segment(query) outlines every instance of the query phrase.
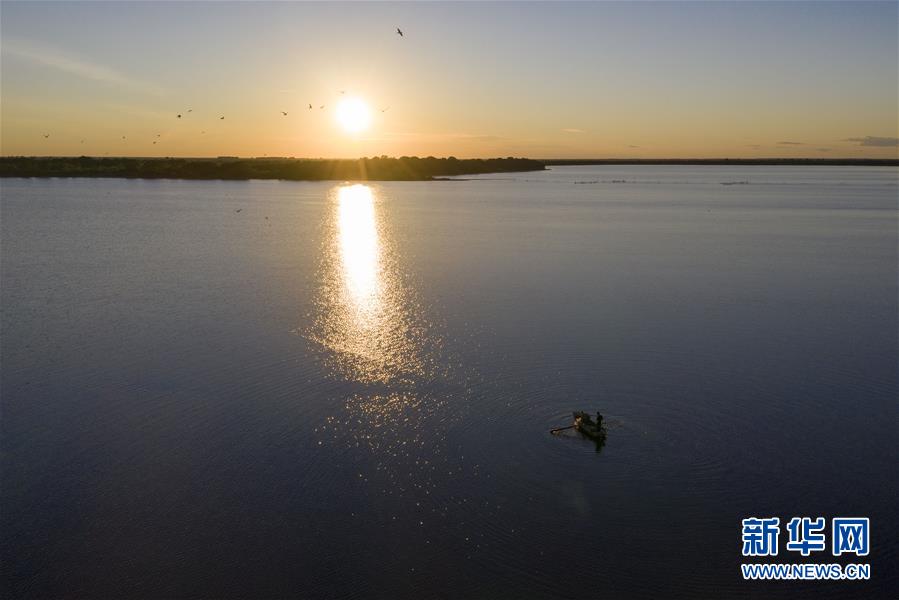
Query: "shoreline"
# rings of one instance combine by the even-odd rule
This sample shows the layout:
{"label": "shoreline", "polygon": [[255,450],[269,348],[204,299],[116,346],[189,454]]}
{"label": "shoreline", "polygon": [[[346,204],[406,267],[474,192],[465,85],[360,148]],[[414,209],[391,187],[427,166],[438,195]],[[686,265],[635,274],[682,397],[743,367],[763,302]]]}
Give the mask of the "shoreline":
{"label": "shoreline", "polygon": [[882,159],[856,158],[761,158],[739,159],[722,158],[654,159],[623,159],[612,158],[608,159],[537,159],[547,166],[631,165],[649,165],[658,166],[662,165],[679,166],[788,166],[879,166],[894,167],[899,166],[899,158]]}
{"label": "shoreline", "polygon": [[516,158],[468,159],[424,157],[380,157],[352,159],[244,158],[224,156],[216,158],[142,158],[120,157],[18,157],[0,157],[0,178],[111,178],[134,179],[214,180],[351,181],[439,181],[461,176],[540,171],[556,166],[836,166],[863,167],[899,167],[899,159],[827,159],[815,158],[709,159],[538,159]]}
{"label": "shoreline", "polygon": [[380,157],[352,159],[241,158],[237,157],[199,158],[138,158],[81,156],[77,157],[0,157],[0,177],[50,177],[207,180],[248,180],[325,181],[429,181],[437,177],[546,170],[545,164],[537,160],[521,158],[466,159],[425,157]]}

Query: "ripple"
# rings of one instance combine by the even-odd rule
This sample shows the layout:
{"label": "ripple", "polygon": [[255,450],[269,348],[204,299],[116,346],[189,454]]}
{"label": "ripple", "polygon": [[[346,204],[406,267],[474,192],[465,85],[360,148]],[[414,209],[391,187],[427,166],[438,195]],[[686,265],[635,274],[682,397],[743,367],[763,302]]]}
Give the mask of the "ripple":
{"label": "ripple", "polygon": [[317,298],[314,324],[304,335],[325,349],[323,356],[336,374],[360,383],[406,381],[427,376],[430,365],[425,356],[425,349],[439,346],[440,342],[422,316],[420,308],[399,267],[397,256],[379,208],[382,201],[369,185],[337,186],[331,193],[332,212],[326,225],[326,238],[319,280],[323,282]]}

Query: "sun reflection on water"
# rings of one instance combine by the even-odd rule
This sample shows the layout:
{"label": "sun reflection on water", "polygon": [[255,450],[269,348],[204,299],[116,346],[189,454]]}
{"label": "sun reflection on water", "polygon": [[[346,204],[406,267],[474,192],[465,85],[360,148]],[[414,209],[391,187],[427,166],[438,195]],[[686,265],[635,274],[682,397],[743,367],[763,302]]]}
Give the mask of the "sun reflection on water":
{"label": "sun reflection on water", "polygon": [[343,304],[355,312],[358,329],[367,329],[375,325],[374,321],[380,301],[380,243],[375,216],[374,201],[371,188],[362,185],[340,187],[337,192],[338,214],[338,231],[341,268],[343,279]]}
{"label": "sun reflection on water", "polygon": [[[314,315],[308,337],[315,342],[327,374],[340,382],[333,387],[333,411],[314,429],[320,447],[337,446],[337,454],[324,454],[330,463],[336,455],[344,462],[342,469],[355,475],[351,483],[368,487],[373,515],[391,515],[392,526],[406,520],[417,532],[430,531],[429,535],[439,535],[440,522],[457,509],[464,510],[469,499],[459,494],[458,481],[461,477],[478,478],[477,462],[470,468],[463,457],[447,449],[447,431],[461,422],[469,377],[461,374],[459,365],[446,354],[434,306],[423,303],[414,264],[405,261],[403,249],[409,248],[409,239],[396,240],[391,232],[404,223],[402,212],[378,186],[346,185],[330,189]],[[465,544],[474,536],[466,531]]]}
{"label": "sun reflection on water", "polygon": [[362,383],[407,381],[425,372],[422,348],[425,328],[419,316],[411,291],[407,289],[398,271],[395,254],[387,237],[379,199],[371,186],[356,184],[335,187],[330,194],[332,212],[328,222],[323,265],[320,275],[322,285],[317,301],[317,316],[310,337],[328,350],[328,361],[344,378]]}

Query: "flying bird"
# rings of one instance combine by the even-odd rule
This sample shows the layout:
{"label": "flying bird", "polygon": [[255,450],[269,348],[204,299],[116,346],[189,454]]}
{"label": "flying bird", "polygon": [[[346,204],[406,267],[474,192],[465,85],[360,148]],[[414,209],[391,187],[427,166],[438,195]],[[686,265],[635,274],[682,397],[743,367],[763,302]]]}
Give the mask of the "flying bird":
{"label": "flying bird", "polygon": [[282,111],[281,111],[283,116],[287,116],[288,114],[288,112]]}
{"label": "flying bird", "polygon": [[399,36],[403,37],[404,35],[401,29],[397,27],[396,32]]}
{"label": "flying bird", "polygon": [[310,104],[312,103],[308,104],[308,109],[311,109],[309,110],[313,109],[313,106]]}
{"label": "flying bird", "polygon": [[187,111],[188,113],[192,112],[192,109],[188,109]]}
{"label": "flying bird", "polygon": [[43,134],[43,136],[45,139],[50,137],[50,134]]}
{"label": "flying bird", "polygon": [[381,109],[380,113],[381,112],[383,113],[390,109],[389,105],[388,107]]}
{"label": "flying bird", "polygon": [[339,93],[342,95],[344,95],[346,93],[345,90],[341,90]]}
{"label": "flying bird", "polygon": [[325,107],[325,105],[321,105],[320,108],[320,109],[324,109]]}
{"label": "flying bird", "polygon": [[179,113],[177,116],[178,119],[181,119],[182,117],[181,113],[180,115]]}
{"label": "flying bird", "polygon": [[220,120],[224,120],[225,118],[226,117],[222,116],[221,115]]}

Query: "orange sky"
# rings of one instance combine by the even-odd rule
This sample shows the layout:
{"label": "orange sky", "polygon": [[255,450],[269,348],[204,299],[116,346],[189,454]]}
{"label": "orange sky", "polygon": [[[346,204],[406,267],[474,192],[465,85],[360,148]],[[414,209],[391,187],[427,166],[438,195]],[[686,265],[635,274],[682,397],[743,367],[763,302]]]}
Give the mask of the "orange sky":
{"label": "orange sky", "polygon": [[[897,5],[893,3],[734,3],[422,4],[194,3],[4,3],[0,49],[2,57],[2,112],[0,150],[5,155],[250,156],[344,157],[383,155],[582,157],[897,157]],[[335,105],[352,95],[371,107],[371,127],[352,134],[337,123]]]}

